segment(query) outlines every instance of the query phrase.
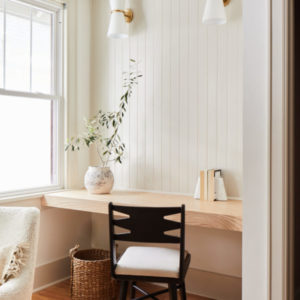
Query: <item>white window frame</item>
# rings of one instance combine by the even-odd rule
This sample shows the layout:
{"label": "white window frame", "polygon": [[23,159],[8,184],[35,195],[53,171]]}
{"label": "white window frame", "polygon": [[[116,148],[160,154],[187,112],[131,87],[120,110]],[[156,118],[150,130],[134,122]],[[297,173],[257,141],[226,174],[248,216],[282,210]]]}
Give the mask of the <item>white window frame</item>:
{"label": "white window frame", "polygon": [[64,131],[65,133],[64,126],[64,21],[65,17],[64,8],[66,6],[61,3],[49,0],[9,0],[47,11],[53,13],[54,19],[54,25],[53,29],[54,31],[52,44],[53,46],[53,63],[54,67],[52,72],[53,84],[54,84],[53,91],[54,89],[53,95],[49,94],[28,92],[9,90],[0,87],[0,95],[34,98],[44,100],[51,100],[57,105],[56,110],[56,114],[54,114],[57,118],[54,123],[56,125],[54,137],[56,137],[56,141],[54,143],[56,147],[53,150],[56,155],[56,160],[57,184],[53,185],[45,186],[34,188],[23,189],[5,192],[0,193],[0,201],[9,198],[37,194],[62,189],[64,188],[64,138],[65,140]]}

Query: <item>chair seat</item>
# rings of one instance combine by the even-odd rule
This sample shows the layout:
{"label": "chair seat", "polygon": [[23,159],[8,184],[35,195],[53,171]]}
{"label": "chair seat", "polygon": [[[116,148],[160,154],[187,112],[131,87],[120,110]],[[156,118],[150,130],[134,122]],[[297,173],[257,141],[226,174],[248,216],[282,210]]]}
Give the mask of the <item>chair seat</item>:
{"label": "chair seat", "polygon": [[124,253],[118,262],[115,272],[116,274],[121,275],[142,276],[159,277],[178,278],[179,276],[180,255],[180,251],[175,249],[164,248],[158,247],[139,247],[135,246],[133,247],[129,247]]}

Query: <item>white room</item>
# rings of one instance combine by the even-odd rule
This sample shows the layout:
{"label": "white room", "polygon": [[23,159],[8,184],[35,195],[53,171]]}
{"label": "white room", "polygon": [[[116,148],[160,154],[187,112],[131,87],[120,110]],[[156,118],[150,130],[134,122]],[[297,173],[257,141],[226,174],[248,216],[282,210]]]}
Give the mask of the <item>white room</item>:
{"label": "white room", "polygon": [[[290,175],[288,158],[290,105],[287,100],[289,61],[288,49],[292,48],[288,19],[293,10],[286,1],[203,0],[0,0],[0,138],[0,300],[87,299],[146,299],[143,289],[154,299],[226,300],[253,299],[292,299],[289,258],[289,208],[288,195]],[[175,252],[178,256],[177,276],[149,275],[161,271]],[[130,249],[146,252],[135,256],[138,272],[126,267],[118,272]],[[10,255],[19,260],[17,270],[8,274]],[[118,224],[125,232],[114,231]],[[168,232],[179,228],[175,236]],[[144,262],[152,270],[145,272]],[[130,219],[119,219],[126,214]]]}

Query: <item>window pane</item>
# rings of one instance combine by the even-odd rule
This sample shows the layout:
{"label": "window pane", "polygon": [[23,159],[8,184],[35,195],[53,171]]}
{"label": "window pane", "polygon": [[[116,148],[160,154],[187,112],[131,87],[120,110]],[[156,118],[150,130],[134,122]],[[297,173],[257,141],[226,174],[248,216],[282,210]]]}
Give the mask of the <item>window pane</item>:
{"label": "window pane", "polygon": [[48,13],[39,10],[33,9],[32,12],[32,77],[32,92],[40,92],[50,94],[51,90],[51,33],[51,22],[52,16]]}
{"label": "window pane", "polygon": [[3,17],[3,1],[5,0],[0,0],[0,88],[3,88],[3,52],[4,46],[3,48],[4,42],[4,34]]}
{"label": "window pane", "polygon": [[45,100],[13,97],[0,95],[0,137],[1,141],[0,154],[0,192],[24,189],[51,185],[51,172],[52,159],[51,146],[52,134],[51,101]]}
{"label": "window pane", "polygon": [[6,68],[5,89],[15,90],[28,91],[30,90],[30,22],[31,8],[11,1],[6,1]]}

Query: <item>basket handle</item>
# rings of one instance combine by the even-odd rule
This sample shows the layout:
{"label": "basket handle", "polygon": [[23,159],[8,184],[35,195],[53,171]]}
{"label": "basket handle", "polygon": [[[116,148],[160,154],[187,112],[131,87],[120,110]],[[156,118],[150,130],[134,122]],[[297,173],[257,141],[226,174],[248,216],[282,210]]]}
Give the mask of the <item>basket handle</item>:
{"label": "basket handle", "polygon": [[72,258],[75,253],[77,252],[80,247],[80,245],[78,244],[76,245],[71,249],[69,251],[69,256]]}
{"label": "basket handle", "polygon": [[80,247],[80,246],[78,243],[76,246],[69,250],[69,255],[71,259],[71,265],[70,263],[71,270],[70,287],[70,293],[72,298],[73,296],[73,261],[74,255],[78,250]]}

